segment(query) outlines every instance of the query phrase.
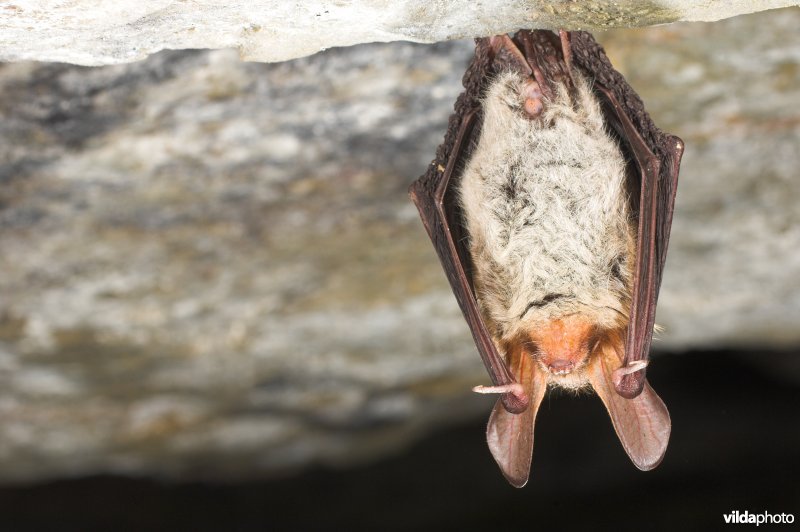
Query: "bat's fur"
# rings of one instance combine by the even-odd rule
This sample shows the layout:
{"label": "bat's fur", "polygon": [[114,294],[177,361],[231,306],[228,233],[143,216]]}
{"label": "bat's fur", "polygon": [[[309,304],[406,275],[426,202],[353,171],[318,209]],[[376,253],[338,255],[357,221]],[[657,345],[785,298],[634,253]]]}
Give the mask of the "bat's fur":
{"label": "bat's fur", "polygon": [[[465,169],[459,194],[470,237],[470,249],[473,260],[475,292],[487,327],[498,344],[506,343],[546,322],[576,313],[588,317],[601,331],[626,327],[631,296],[635,246],[635,235],[625,188],[625,162],[617,142],[607,133],[600,107],[585,77],[575,70],[572,74],[576,90],[571,97],[565,85],[560,85],[553,100],[545,100],[543,115],[532,119],[523,112],[525,79],[517,72],[502,72],[491,82],[483,102],[484,118],[479,141]],[[580,381],[560,383],[569,387],[581,385]]]}

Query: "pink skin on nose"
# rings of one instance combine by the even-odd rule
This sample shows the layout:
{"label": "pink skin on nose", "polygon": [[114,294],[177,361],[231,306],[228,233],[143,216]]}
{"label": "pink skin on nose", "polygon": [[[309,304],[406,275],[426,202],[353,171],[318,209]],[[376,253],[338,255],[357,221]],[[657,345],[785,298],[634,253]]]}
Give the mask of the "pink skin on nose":
{"label": "pink skin on nose", "polygon": [[575,363],[570,360],[564,360],[559,359],[549,362],[547,366],[550,372],[556,375],[562,375],[570,373],[575,367]]}
{"label": "pink skin on nose", "polygon": [[530,338],[536,345],[538,349],[537,359],[552,375],[564,375],[568,374],[581,365],[589,354],[589,342],[594,330],[594,324],[586,318],[579,315],[572,315],[561,319],[553,320],[542,327],[537,327],[536,331],[531,333]]}

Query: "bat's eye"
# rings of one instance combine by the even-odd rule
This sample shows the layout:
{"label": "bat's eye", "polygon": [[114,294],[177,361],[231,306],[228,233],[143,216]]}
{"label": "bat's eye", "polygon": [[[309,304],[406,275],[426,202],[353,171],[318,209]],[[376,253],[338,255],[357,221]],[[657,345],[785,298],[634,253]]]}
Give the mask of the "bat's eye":
{"label": "bat's eye", "polygon": [[520,317],[524,316],[527,312],[534,308],[539,308],[544,306],[560,298],[565,297],[561,294],[546,294],[542,299],[531,302],[526,308]]}

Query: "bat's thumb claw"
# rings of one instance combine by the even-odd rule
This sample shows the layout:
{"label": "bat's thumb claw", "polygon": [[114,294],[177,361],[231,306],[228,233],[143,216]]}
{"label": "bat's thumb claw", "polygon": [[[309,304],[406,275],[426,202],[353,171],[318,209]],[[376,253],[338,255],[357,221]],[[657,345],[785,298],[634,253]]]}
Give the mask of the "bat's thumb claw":
{"label": "bat's thumb claw", "polygon": [[505,409],[512,414],[517,414],[527,410],[529,403],[529,399],[522,385],[518,383],[510,383],[510,384],[494,386],[475,386],[472,390],[477,393],[484,394],[503,394],[501,400]]}
{"label": "bat's thumb claw", "polygon": [[639,360],[630,363],[614,371],[612,375],[612,382],[618,394],[623,397],[631,399],[639,395],[643,389],[645,380],[644,373],[636,375],[636,373],[645,369],[649,361]]}
{"label": "bat's thumb claw", "polygon": [[629,363],[629,364],[618,369],[614,373],[614,378],[616,379],[618,374],[621,379],[622,376],[634,373],[643,369],[647,367],[649,361],[639,360]]}
{"label": "bat's thumb claw", "polygon": [[481,394],[504,394],[509,393],[520,397],[524,395],[524,389],[520,383],[512,383],[510,384],[495,386],[487,386],[479,385],[472,388],[472,391]]}

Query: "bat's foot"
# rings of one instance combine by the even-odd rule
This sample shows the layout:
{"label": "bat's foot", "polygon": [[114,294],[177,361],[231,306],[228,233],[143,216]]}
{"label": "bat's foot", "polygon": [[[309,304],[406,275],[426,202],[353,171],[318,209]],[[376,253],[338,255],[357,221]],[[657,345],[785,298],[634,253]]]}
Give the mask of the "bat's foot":
{"label": "bat's foot", "polygon": [[534,73],[525,57],[507,34],[490,37],[489,43],[496,59],[515,70],[524,76],[530,76]]}
{"label": "bat's foot", "polygon": [[560,41],[562,46],[562,51],[567,68],[571,78],[572,66],[571,37],[568,31],[561,29],[559,32]]}

